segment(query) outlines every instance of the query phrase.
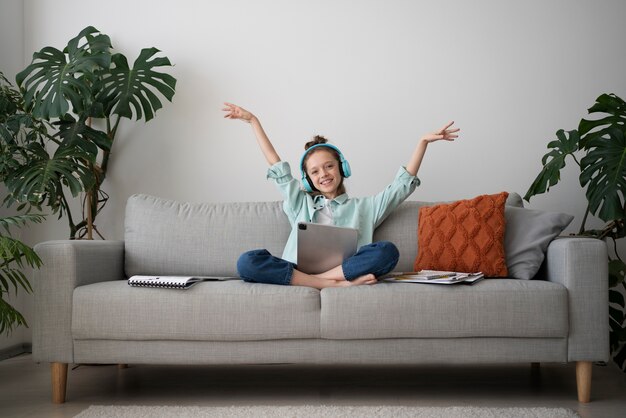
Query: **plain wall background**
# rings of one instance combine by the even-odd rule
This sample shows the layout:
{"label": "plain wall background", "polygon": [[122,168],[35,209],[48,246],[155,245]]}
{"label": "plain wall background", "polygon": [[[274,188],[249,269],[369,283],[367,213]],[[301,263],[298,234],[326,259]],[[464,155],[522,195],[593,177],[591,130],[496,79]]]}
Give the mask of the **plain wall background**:
{"label": "plain wall background", "polygon": [[[45,46],[64,47],[84,26],[92,25],[111,37],[114,48],[133,61],[143,47],[156,46],[176,65],[169,72],[179,80],[173,103],[167,103],[150,123],[124,120],[118,133],[104,190],[110,194],[110,203],[95,223],[107,239],[122,239],[125,201],[133,192],[192,202],[260,201],[281,199],[276,189],[265,177],[267,167],[248,124],[222,119],[222,101],[230,101],[247,108],[258,116],[281,157],[296,166],[305,142],[315,134],[323,134],[340,147],[352,166],[353,176],[346,182],[349,195],[374,195],[392,179],[399,165],[406,163],[420,136],[454,119],[462,131],[457,142],[431,144],[418,175],[423,182],[410,200],[452,200],[505,190],[524,194],[541,168],[541,158],[558,128],[573,129],[601,93],[613,93],[626,98],[626,57],[624,50],[626,1],[454,1],[348,0],[288,1],[284,0],[194,1],[110,0],[106,2],[63,0],[55,1],[25,0],[1,0],[2,37],[1,68],[12,75],[29,64],[32,54]],[[578,169],[571,160],[562,174],[563,181],[546,195],[534,197],[527,208],[566,212],[577,216],[567,232],[577,231],[587,203],[578,182]],[[68,237],[66,222],[51,215],[45,224],[24,231],[28,243]]]}

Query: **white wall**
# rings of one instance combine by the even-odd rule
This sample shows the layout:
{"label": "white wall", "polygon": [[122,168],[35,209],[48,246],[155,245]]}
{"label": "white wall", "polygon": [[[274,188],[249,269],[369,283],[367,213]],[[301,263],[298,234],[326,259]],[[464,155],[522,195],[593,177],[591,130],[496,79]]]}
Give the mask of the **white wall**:
{"label": "white wall", "polygon": [[[626,56],[624,52],[626,2],[614,1],[421,1],[326,0],[310,1],[130,1],[26,0],[24,14],[24,67],[33,52],[49,44],[61,48],[84,27],[91,24],[111,36],[115,48],[134,60],[141,47],[158,46],[176,65],[172,73],[178,80],[177,95],[149,124],[126,121],[118,135],[105,188],[111,197],[109,206],[96,222],[108,239],[122,239],[124,201],[133,193],[146,193],[179,200],[200,202],[280,200],[280,196],[265,178],[266,165],[248,125],[223,119],[220,109],[223,100],[240,104],[258,115],[282,158],[296,163],[305,141],[318,132],[327,136],[344,151],[354,171],[347,184],[350,195],[369,195],[381,190],[407,160],[421,134],[438,128],[452,118],[462,130],[456,143],[433,143],[419,173],[422,185],[411,198],[417,200],[448,200],[507,190],[524,194],[540,169],[540,160],[557,128],[574,129],[599,94],[612,92],[626,98]],[[533,198],[529,208],[569,212],[577,217],[570,230],[576,230],[586,206],[572,162],[563,173],[563,182],[546,195]],[[65,223],[50,219],[44,226],[31,229],[27,237],[30,243],[67,236]]]}

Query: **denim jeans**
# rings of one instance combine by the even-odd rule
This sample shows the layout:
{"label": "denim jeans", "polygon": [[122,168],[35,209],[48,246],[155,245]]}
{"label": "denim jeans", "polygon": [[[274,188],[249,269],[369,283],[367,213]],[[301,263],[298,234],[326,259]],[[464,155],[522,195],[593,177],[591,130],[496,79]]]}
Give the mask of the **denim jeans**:
{"label": "denim jeans", "polygon": [[[237,268],[240,276],[244,281],[251,282],[286,285],[290,285],[294,268],[297,269],[297,265],[272,255],[266,249],[260,249],[247,252],[241,255],[237,263]],[[393,243],[386,241],[380,241],[363,246],[352,256],[343,261],[342,266],[345,278],[350,281],[366,274],[374,274],[377,278],[393,270],[399,260],[399,253],[397,248]]]}

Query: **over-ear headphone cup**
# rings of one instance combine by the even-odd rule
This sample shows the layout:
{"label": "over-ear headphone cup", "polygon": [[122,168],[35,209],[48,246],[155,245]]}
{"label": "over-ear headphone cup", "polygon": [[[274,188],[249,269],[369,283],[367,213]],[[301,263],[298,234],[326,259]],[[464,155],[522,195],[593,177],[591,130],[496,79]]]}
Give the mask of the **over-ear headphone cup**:
{"label": "over-ear headphone cup", "polygon": [[342,166],[341,164],[342,170],[342,174],[344,178],[346,178],[350,177],[351,173],[351,169],[349,164],[347,160],[343,159],[345,160],[342,160]]}
{"label": "over-ear headphone cup", "polygon": [[313,192],[313,189],[309,181],[306,177],[302,177],[301,181],[305,191],[309,192]]}

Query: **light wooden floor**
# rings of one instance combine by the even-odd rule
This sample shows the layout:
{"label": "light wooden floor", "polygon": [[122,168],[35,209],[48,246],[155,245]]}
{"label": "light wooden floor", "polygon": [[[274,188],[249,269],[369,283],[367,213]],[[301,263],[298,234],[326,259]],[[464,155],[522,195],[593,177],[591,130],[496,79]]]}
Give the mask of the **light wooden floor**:
{"label": "light wooden floor", "polygon": [[328,367],[284,365],[255,365],[228,367],[131,365],[125,369],[118,369],[117,365],[82,365],[68,372],[67,403],[60,405],[51,404],[49,364],[34,364],[29,353],[0,362],[0,417],[71,417],[92,405],[194,405],[217,406],[244,405],[396,405],[441,406],[554,407],[576,409],[583,418],[626,417],[626,376],[613,365],[593,367],[591,403],[582,405],[577,402],[574,364],[542,364],[538,372],[526,364],[477,366],[363,367]]}

